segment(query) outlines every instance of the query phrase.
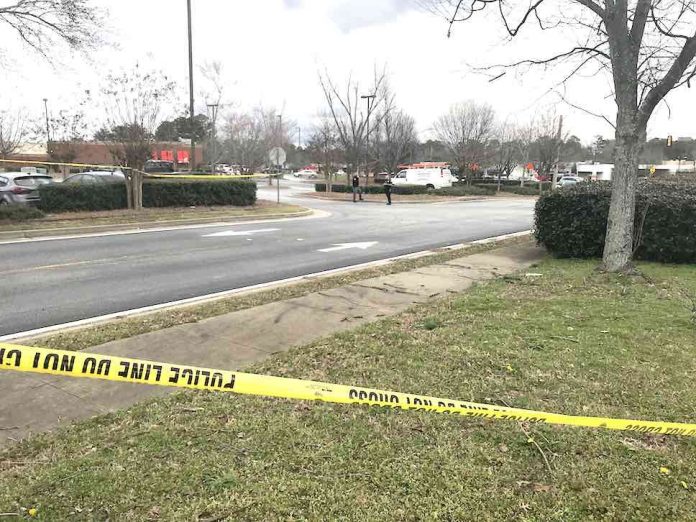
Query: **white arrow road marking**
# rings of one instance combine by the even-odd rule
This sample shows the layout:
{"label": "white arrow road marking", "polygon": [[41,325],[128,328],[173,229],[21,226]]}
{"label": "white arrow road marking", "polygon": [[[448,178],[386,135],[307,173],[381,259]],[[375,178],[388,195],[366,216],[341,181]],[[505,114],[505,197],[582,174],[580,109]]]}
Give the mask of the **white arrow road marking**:
{"label": "white arrow road marking", "polygon": [[325,252],[325,253],[344,250],[349,249],[358,249],[365,250],[377,244],[378,244],[377,240],[372,242],[366,242],[350,243],[336,244],[332,247],[318,250],[320,252]]}
{"label": "white arrow road marking", "polygon": [[269,229],[261,229],[245,231],[227,231],[219,232],[205,235],[201,236],[207,238],[212,237],[220,237],[243,236],[248,236],[259,233],[263,233],[274,232],[280,230],[276,228],[271,228]]}

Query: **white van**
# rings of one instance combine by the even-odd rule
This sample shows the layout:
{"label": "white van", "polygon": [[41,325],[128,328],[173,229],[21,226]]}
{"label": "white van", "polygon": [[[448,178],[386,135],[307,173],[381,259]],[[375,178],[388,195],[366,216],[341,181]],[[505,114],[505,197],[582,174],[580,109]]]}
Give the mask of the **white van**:
{"label": "white van", "polygon": [[437,189],[452,186],[453,177],[449,169],[439,168],[427,168],[423,169],[408,169],[400,171],[397,175],[392,178],[392,182],[394,186],[407,185],[415,185],[424,186],[430,189]]}

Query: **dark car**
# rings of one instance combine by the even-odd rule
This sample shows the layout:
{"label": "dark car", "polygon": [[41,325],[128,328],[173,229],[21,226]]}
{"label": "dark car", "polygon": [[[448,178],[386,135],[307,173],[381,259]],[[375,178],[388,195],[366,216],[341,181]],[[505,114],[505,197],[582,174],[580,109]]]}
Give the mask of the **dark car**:
{"label": "dark car", "polygon": [[378,184],[384,183],[391,178],[391,175],[387,172],[381,172],[373,174],[373,178],[374,182]]}
{"label": "dark car", "polygon": [[171,173],[175,172],[174,163],[169,161],[157,160],[148,160],[145,164],[143,170],[147,173]]}
{"label": "dark car", "polygon": [[50,176],[24,173],[20,172],[0,172],[0,205],[9,205],[13,204],[26,205],[38,204],[40,198],[38,190],[40,186],[53,183],[53,179]]}
{"label": "dark car", "polygon": [[125,182],[125,175],[120,171],[91,171],[73,175],[65,179],[63,183],[72,184],[89,184],[100,183],[121,182]]}

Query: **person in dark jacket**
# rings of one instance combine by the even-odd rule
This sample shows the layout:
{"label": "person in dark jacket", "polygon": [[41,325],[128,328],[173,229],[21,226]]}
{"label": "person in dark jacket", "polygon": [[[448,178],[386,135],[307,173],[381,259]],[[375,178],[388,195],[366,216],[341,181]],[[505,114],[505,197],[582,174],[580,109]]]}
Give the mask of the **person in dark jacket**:
{"label": "person in dark jacket", "polygon": [[353,202],[356,202],[356,195],[358,195],[360,201],[363,201],[362,192],[358,175],[357,174],[353,176],[352,181]]}
{"label": "person in dark jacket", "polygon": [[384,185],[384,192],[386,196],[387,200],[387,205],[391,205],[391,197],[392,189],[393,185],[390,178],[387,178],[387,180]]}

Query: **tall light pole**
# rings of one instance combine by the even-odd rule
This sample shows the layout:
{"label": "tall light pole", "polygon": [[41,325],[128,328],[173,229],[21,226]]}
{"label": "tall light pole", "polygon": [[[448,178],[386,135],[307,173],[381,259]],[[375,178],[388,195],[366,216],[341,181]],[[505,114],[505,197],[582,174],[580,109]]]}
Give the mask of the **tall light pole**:
{"label": "tall light pole", "polygon": [[362,95],[360,99],[365,99],[367,102],[367,135],[366,139],[365,162],[365,183],[367,186],[368,180],[368,169],[369,153],[370,131],[370,117],[372,109],[376,97],[375,93],[370,95]]}
{"label": "tall light pole", "polygon": [[43,98],[45,109],[46,134],[47,140],[47,154],[49,154],[50,156],[51,151],[50,144],[51,140],[50,137],[50,127],[49,120],[48,103],[47,105],[48,100],[47,98]]}
{"label": "tall light pole", "polygon": [[211,141],[209,153],[210,157],[211,173],[215,175],[216,169],[216,122],[218,111],[219,104],[206,104],[210,115],[211,129],[210,133],[211,137]]}
{"label": "tall light pole", "polygon": [[192,173],[194,169],[195,159],[195,151],[194,102],[194,90],[193,67],[192,27],[191,4],[191,0],[187,0],[188,30],[188,47],[189,69],[189,74],[190,104],[189,108],[190,112],[190,130],[191,140],[189,166]]}
{"label": "tall light pole", "polygon": [[280,204],[280,175],[281,171],[280,158],[280,149],[282,149],[282,131],[283,133],[282,124],[282,114],[277,115],[279,123],[278,131],[278,151],[277,160],[278,164],[277,189],[277,203]]}

